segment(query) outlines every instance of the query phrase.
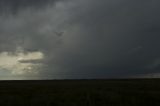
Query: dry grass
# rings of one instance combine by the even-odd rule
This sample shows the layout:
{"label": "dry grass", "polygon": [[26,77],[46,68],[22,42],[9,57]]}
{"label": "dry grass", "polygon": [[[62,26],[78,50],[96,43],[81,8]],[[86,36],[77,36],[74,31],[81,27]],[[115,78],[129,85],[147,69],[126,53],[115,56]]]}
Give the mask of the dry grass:
{"label": "dry grass", "polygon": [[127,80],[72,80],[50,81],[1,81],[0,84],[0,106],[152,106],[160,106],[160,79],[135,79],[129,80],[125,79]]}

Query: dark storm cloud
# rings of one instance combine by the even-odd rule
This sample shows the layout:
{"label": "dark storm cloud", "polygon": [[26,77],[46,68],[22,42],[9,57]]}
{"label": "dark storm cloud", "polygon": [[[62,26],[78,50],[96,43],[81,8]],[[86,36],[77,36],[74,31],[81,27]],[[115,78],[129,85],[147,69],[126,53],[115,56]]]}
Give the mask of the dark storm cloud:
{"label": "dark storm cloud", "polygon": [[39,9],[37,8],[42,8],[49,4],[50,3],[52,3],[57,0],[0,0],[0,12],[4,13],[4,14],[8,12],[15,14],[18,13],[16,12],[22,9],[27,8],[29,7],[30,8],[35,8]]}
{"label": "dark storm cloud", "polygon": [[[0,33],[0,51],[10,51],[15,50],[18,45],[21,45],[26,51],[35,51],[37,50],[42,52],[46,55],[43,63],[45,66],[41,72],[41,77],[56,78],[97,78],[124,77],[135,76],[140,74],[159,73],[160,61],[160,51],[159,47],[160,33],[160,17],[159,13],[160,9],[158,0],[143,0],[139,1],[115,0],[110,1],[106,0],[96,1],[98,0],[78,0],[56,1],[52,3],[49,2],[50,6],[42,6],[48,4],[43,0],[39,3],[34,0],[31,2],[22,3],[17,0],[15,3],[23,4],[18,8],[19,12],[15,15],[7,16],[3,14],[0,18],[1,26]],[[10,1],[13,5],[10,7],[17,7],[14,3]],[[32,9],[20,8],[25,7],[26,5]],[[37,9],[36,5],[43,7]]]}
{"label": "dark storm cloud", "polygon": [[[1,0],[0,2],[2,6],[0,20],[1,24],[0,35],[1,37],[0,42],[1,46],[0,47],[1,48],[0,50],[3,51],[7,50],[8,51],[14,51],[16,47],[20,45],[24,48],[29,51],[36,51],[41,48],[38,46],[42,46],[42,48],[44,48],[43,45],[48,43],[48,47],[52,41],[46,41],[49,39],[56,39],[57,36],[50,36],[52,35],[56,35],[60,32],[54,32],[54,27],[52,28],[53,27],[50,28],[54,22],[54,18],[57,18],[55,14],[52,14],[57,10],[54,10],[54,7],[50,7],[49,5],[54,6],[54,2],[55,4],[56,0],[30,0],[14,0],[16,1],[10,0]],[[39,43],[45,43],[41,45]],[[51,22],[52,20],[53,17],[53,22]],[[37,42],[34,41],[36,41],[37,39]]]}
{"label": "dark storm cloud", "polygon": [[100,2],[88,0],[81,4],[77,3],[80,8],[73,12],[74,14],[73,19],[78,27],[78,31],[76,33],[72,29],[73,37],[75,36],[77,37],[71,39],[77,41],[70,44],[72,48],[68,48],[60,57],[63,57],[61,63],[66,67],[64,68],[72,71],[67,72],[69,75],[72,74],[79,76],[109,77],[126,76],[131,76],[137,74],[142,74],[158,72],[158,65],[152,69],[148,69],[148,65],[154,64],[157,59],[160,55],[159,45],[159,38],[160,40],[159,33],[160,25],[159,18],[160,18],[159,14],[159,1],[128,1],[124,0],[118,1],[117,0],[113,1],[102,1]]}

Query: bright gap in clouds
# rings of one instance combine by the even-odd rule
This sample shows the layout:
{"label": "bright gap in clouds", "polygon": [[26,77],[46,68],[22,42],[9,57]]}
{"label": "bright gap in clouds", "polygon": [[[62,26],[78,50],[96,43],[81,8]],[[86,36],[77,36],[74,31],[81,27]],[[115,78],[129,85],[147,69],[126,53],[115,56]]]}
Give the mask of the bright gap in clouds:
{"label": "bright gap in clouds", "polygon": [[21,76],[29,75],[38,74],[38,70],[36,69],[42,65],[41,61],[43,60],[44,56],[44,54],[43,53],[39,51],[29,52],[25,53],[21,47],[18,47],[16,51],[12,54],[6,51],[5,51],[1,53],[0,54],[0,71],[2,74],[7,72],[5,72],[6,70],[9,75],[6,76],[19,75],[23,75]]}

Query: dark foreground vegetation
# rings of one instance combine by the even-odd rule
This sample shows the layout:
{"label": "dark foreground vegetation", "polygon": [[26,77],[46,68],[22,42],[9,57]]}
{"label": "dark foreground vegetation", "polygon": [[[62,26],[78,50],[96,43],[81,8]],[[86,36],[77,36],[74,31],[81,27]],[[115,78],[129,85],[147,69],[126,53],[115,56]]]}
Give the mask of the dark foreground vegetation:
{"label": "dark foreground vegetation", "polygon": [[56,80],[50,81],[52,80],[46,81],[0,81],[0,106],[160,106],[160,79],[122,79],[120,80],[62,80],[60,81]]}

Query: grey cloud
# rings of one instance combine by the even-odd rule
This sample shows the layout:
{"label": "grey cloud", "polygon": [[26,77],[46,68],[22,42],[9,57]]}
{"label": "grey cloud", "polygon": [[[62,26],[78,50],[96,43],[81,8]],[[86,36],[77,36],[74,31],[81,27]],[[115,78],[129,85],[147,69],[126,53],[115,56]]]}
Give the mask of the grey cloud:
{"label": "grey cloud", "polygon": [[[14,51],[17,45],[21,45],[26,51],[31,50],[39,50],[45,54],[45,59],[43,63],[45,66],[41,72],[41,78],[47,77],[54,78],[58,76],[58,78],[101,78],[120,77],[124,77],[135,76],[140,74],[157,73],[158,71],[157,69],[145,68],[149,66],[160,57],[159,42],[160,37],[159,36],[160,23],[159,18],[160,18],[159,11],[160,10],[159,6],[160,2],[157,0],[152,1],[148,0],[135,1],[119,0],[111,0],[113,1],[105,0],[98,1],[96,0],[76,0],[60,1],[56,0],[52,5],[37,9],[31,8],[30,10],[22,8],[16,15],[7,16],[3,15],[0,18],[1,25],[0,34],[0,51]],[[43,3],[39,4],[43,6]],[[33,6],[29,4],[28,6]]]}
{"label": "grey cloud", "polygon": [[8,12],[12,14],[12,15],[17,14],[18,11],[24,9],[29,8],[33,8],[31,9],[35,8],[37,9],[44,8],[51,3],[53,3],[57,0],[37,0],[39,1],[35,0],[13,0],[15,1],[11,0],[0,0],[0,13],[3,14],[7,14]]}
{"label": "grey cloud", "polygon": [[[143,68],[147,66],[159,56],[159,35],[158,37],[159,31],[159,22],[158,7],[159,1],[142,1],[140,2],[136,1],[132,2],[124,0],[122,1],[101,1],[103,2],[91,1],[87,0],[88,4],[81,6],[84,8],[80,8],[79,11],[76,11],[74,16],[75,22],[79,27],[79,32],[73,35],[78,37],[72,40],[77,40],[76,44],[74,41],[75,48],[71,50],[67,50],[63,56],[65,56],[64,61],[65,66],[70,70],[74,70],[68,74],[76,73],[77,75],[82,73],[87,75],[85,76],[91,76],[95,74],[95,76],[98,74],[103,75],[108,77],[113,76],[126,76],[135,74],[148,73],[153,73],[158,71],[156,70],[152,70]],[[141,47],[142,46],[141,50],[131,54],[128,51],[137,47]]]}
{"label": "grey cloud", "polygon": [[29,63],[36,64],[40,64],[44,62],[40,59],[31,60],[33,59],[29,60],[20,60],[17,62],[24,63]]}

